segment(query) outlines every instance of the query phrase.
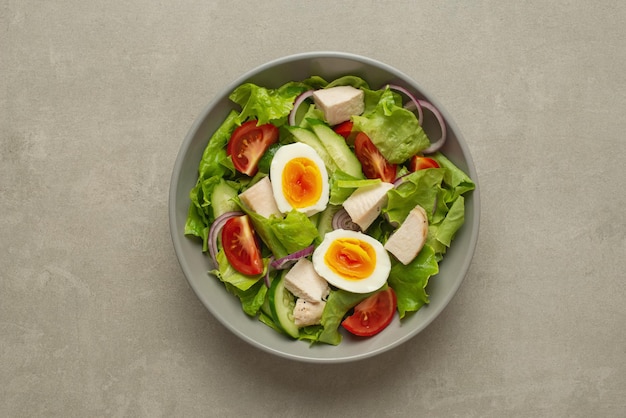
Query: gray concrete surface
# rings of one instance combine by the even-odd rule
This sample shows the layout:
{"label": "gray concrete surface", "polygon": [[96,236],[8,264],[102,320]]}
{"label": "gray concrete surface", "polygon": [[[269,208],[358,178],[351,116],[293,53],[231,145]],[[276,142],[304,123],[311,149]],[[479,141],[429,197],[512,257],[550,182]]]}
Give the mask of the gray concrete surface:
{"label": "gray concrete surface", "polygon": [[[626,218],[626,71],[626,3],[571,1],[390,2],[280,1],[254,4],[240,1],[108,2],[8,0],[0,6],[0,416],[117,417],[223,416],[570,417],[622,417],[626,408]],[[265,61],[293,53],[315,50],[335,50],[362,54],[385,62],[412,76],[444,104],[466,136],[478,170],[482,203],[481,234],[470,272],[453,302],[425,332],[394,350],[364,362],[325,366],[289,362],[253,348],[222,327],[194,296],[179,267],[169,238],[167,196],[172,166],[182,140],[198,113],[226,83]]]}

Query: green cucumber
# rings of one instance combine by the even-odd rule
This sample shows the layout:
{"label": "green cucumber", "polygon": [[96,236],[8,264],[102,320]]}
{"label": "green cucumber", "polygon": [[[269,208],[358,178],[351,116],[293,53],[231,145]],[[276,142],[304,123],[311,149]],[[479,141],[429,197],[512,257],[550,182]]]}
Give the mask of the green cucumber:
{"label": "green cucumber", "polygon": [[324,211],[321,212],[318,218],[317,225],[318,232],[320,240],[323,240],[326,233],[333,231],[332,220],[334,216],[343,206],[329,204]]}
{"label": "green cucumber", "polygon": [[318,137],[314,133],[307,129],[295,126],[292,126],[287,128],[289,132],[293,135],[296,141],[311,146],[318,154],[330,172],[336,171],[338,167]]}
{"label": "green cucumber", "polygon": [[262,156],[258,163],[258,171],[262,173],[269,174],[270,170],[271,162],[276,152],[281,146],[280,144],[276,143],[270,146]]}
{"label": "green cucumber", "polygon": [[285,271],[278,277],[276,277],[272,283],[268,292],[269,302],[272,316],[275,321],[286,334],[294,338],[298,338],[299,334],[299,330],[294,321],[293,314],[293,310],[295,306],[295,297],[284,287],[284,277],[287,271]]}
{"label": "green cucumber", "polygon": [[266,325],[273,329],[277,332],[283,332],[281,328],[278,326],[276,321],[275,321],[271,310],[269,298],[269,288],[264,299],[264,303],[261,306],[259,316],[259,320]]}
{"label": "green cucumber", "polygon": [[[261,306],[261,312],[272,318],[273,318],[270,305],[269,299],[269,295],[266,295],[264,302]],[[268,291],[269,293],[269,288]]]}
{"label": "green cucumber", "polygon": [[320,122],[311,125],[313,131],[336,165],[344,172],[356,178],[364,178],[361,164],[342,136],[333,131],[330,127]]}
{"label": "green cucumber", "polygon": [[220,182],[215,186],[211,195],[211,204],[213,211],[214,219],[227,212],[239,210],[238,204],[233,200],[238,194],[236,189],[228,185],[224,179],[220,179]]}

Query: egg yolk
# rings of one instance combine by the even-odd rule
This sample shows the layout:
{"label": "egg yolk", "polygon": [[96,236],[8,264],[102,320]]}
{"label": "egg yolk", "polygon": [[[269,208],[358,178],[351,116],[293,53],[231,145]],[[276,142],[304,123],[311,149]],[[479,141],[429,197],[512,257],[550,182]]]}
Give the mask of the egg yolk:
{"label": "egg yolk", "polygon": [[368,243],[355,238],[341,238],[333,240],[325,254],[324,260],[327,266],[336,274],[346,279],[359,280],[369,277],[373,273],[376,263],[376,253],[373,247]]}
{"label": "egg yolk", "polygon": [[282,188],[284,197],[291,206],[296,209],[309,207],[318,202],[322,193],[322,177],[319,168],[312,160],[302,157],[291,159],[284,167],[282,177]]}

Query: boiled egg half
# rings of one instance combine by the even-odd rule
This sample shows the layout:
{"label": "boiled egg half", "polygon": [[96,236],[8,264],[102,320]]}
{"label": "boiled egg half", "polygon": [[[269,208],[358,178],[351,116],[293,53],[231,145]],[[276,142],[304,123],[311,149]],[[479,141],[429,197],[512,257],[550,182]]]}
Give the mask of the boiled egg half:
{"label": "boiled egg half", "polygon": [[378,290],[384,285],[388,278],[391,266],[389,255],[380,242],[370,236],[360,232],[341,229],[337,229],[326,234],[322,242],[314,251],[312,259],[314,268],[319,275],[338,288],[354,293],[368,293]]}
{"label": "boiled egg half", "polygon": [[309,216],[322,211],[326,208],[329,200],[329,186],[327,170],[321,158],[312,147],[303,143],[294,143],[283,146],[276,151],[270,166],[270,177],[275,201],[278,208],[283,214],[294,209]]}

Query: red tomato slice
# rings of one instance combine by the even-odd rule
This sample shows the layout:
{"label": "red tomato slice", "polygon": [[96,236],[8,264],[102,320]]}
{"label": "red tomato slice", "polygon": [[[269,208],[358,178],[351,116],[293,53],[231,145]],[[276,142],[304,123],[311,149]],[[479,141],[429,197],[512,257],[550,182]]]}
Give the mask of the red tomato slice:
{"label": "red tomato slice", "polygon": [[345,121],[335,126],[333,129],[335,132],[343,137],[347,140],[350,136],[352,132],[353,126],[353,122],[351,121]]}
{"label": "red tomato slice", "polygon": [[250,120],[235,129],[227,145],[227,153],[232,159],[234,165],[237,170],[249,176],[253,176],[258,171],[258,162],[269,147],[278,141],[279,131],[277,127],[271,124],[266,124],[257,126],[257,120]]}
{"label": "red tomato slice", "polygon": [[355,153],[358,159],[361,163],[363,172],[367,178],[372,179],[378,178],[385,182],[391,183],[395,180],[397,173],[397,166],[388,162],[365,133],[360,132],[356,135],[355,142]]}
{"label": "red tomato slice", "polygon": [[415,155],[410,160],[409,168],[412,172],[417,171],[422,169],[433,168],[440,168],[439,164],[433,159],[426,157]]}
{"label": "red tomato slice", "polygon": [[226,222],[221,233],[222,243],[226,257],[235,270],[245,275],[258,275],[262,273],[264,268],[258,240],[247,215],[241,215],[243,216],[233,217]]}
{"label": "red tomato slice", "polygon": [[354,307],[354,313],[342,321],[342,326],[351,333],[358,336],[372,336],[380,332],[390,324],[397,308],[397,300],[396,295],[391,287],[373,294]]}

